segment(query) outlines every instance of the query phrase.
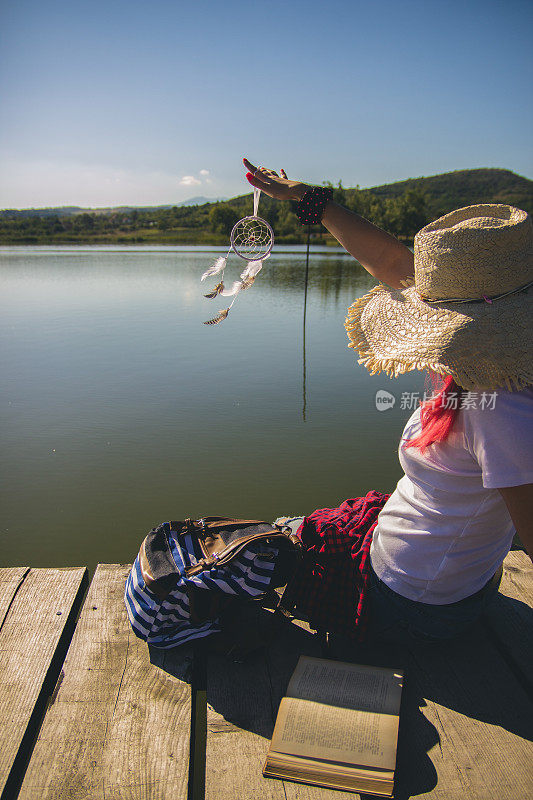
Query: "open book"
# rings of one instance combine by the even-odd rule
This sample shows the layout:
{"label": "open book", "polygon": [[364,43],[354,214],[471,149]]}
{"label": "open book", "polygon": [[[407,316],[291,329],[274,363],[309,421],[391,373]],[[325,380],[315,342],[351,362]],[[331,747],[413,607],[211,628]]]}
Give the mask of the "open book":
{"label": "open book", "polygon": [[403,676],[402,671],[301,656],[291,679],[286,694],[281,702],[263,775],[351,791],[359,791],[392,797]]}

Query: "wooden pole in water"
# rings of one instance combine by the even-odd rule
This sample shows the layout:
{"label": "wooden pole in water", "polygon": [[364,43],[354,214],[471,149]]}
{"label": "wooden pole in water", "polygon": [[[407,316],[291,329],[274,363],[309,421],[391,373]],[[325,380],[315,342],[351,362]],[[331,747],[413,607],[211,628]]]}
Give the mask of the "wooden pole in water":
{"label": "wooden pole in water", "polygon": [[310,238],[311,226],[308,224],[306,257],[306,265],[304,285],[304,298],[303,321],[303,383],[302,392],[303,396],[302,411],[303,421],[306,422],[306,319],[307,299],[308,287]]}

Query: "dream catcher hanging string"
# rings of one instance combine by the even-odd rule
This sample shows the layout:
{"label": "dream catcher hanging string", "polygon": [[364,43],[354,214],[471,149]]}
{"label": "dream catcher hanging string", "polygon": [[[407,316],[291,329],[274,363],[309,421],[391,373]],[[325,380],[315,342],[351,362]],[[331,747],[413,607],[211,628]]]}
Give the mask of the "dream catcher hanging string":
{"label": "dream catcher hanging string", "polygon": [[[261,191],[254,186],[253,197],[253,214],[238,221],[234,226],[230,235],[230,247],[226,256],[217,258],[215,262],[201,277],[202,281],[211,276],[220,275],[219,281],[212,291],[204,295],[207,299],[213,299],[219,295],[227,297],[234,296],[228,308],[220,310],[217,316],[203,323],[207,325],[215,325],[225,319],[236,300],[239,293],[251,287],[263,266],[263,262],[269,257],[274,241],[274,235],[271,227],[267,221],[258,216],[258,208]],[[240,275],[240,279],[233,282],[229,288],[224,285],[224,275],[228,258],[232,251],[248,263]]]}
{"label": "dream catcher hanging string", "polygon": [[[216,325],[227,317],[239,293],[249,288],[262,268],[264,260],[269,257],[274,241],[273,230],[266,221],[258,217],[258,207],[261,190],[254,186],[253,195],[253,215],[239,220],[232,229],[230,236],[230,248],[225,256],[217,258],[212,266],[205,271],[201,277],[202,281],[211,276],[219,275],[219,281],[212,291],[203,296],[209,299],[213,299],[218,296],[233,296],[233,300],[227,309],[221,310],[218,315],[203,324],[208,325]],[[306,263],[304,285],[303,325],[302,340],[303,373],[302,378],[302,418],[306,422],[306,325],[310,248],[311,225],[307,225]],[[240,280],[234,281],[230,287],[224,285],[224,273],[228,258],[232,251],[249,263],[240,275]]]}

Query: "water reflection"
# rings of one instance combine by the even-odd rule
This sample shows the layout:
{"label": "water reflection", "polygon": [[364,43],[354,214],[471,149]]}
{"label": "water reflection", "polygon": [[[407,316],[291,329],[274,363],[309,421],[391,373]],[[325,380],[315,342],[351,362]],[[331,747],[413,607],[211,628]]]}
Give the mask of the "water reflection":
{"label": "water reflection", "polygon": [[[305,347],[303,337],[305,254],[303,248],[271,255],[253,288],[239,297],[225,323],[210,329],[201,322],[223,305],[204,299],[199,277],[214,255],[203,248],[194,249],[92,248],[0,248],[2,278],[0,367],[4,378],[1,392],[2,432],[1,452],[3,525],[0,542],[3,564],[63,565],[129,561],[144,533],[160,520],[215,513],[271,518],[333,504],[372,488],[390,489],[399,475],[395,452],[402,424],[410,412],[399,408],[377,413],[373,399],[378,388],[410,391],[421,383],[409,375],[393,384],[386,378],[370,378],[357,364],[342,327],[347,306],[371,287],[374,281],[349,257],[330,252],[310,255]],[[236,256],[228,264],[228,281],[243,269]]]}
{"label": "water reflection", "polygon": [[[364,293],[374,284],[373,280],[359,264],[347,256],[343,257],[327,257],[317,254],[311,254],[309,266],[309,286],[319,293],[323,300],[332,299],[335,305],[344,297],[345,293],[353,292],[355,296],[359,289]],[[298,292],[303,291],[305,280],[305,256],[297,258],[293,257],[273,256],[265,263],[265,268],[261,275],[261,281],[273,288],[278,288],[290,292]]]}

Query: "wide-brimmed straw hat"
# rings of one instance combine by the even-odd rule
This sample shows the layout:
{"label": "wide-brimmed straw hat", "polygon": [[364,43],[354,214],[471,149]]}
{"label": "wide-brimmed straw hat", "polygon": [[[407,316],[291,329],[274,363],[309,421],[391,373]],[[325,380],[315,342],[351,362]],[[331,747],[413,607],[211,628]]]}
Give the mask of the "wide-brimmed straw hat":
{"label": "wide-brimmed straw hat", "polygon": [[507,205],[485,204],[458,209],[425,226],[415,237],[414,248],[415,276],[411,286],[397,291],[380,284],[350,307],[345,325],[351,346],[359,351],[360,362],[373,374],[383,371],[391,377],[413,370],[430,370],[444,376],[450,375],[465,389],[493,390],[502,386],[517,390],[533,383],[533,348],[531,306],[533,275],[533,224],[527,212]]}

